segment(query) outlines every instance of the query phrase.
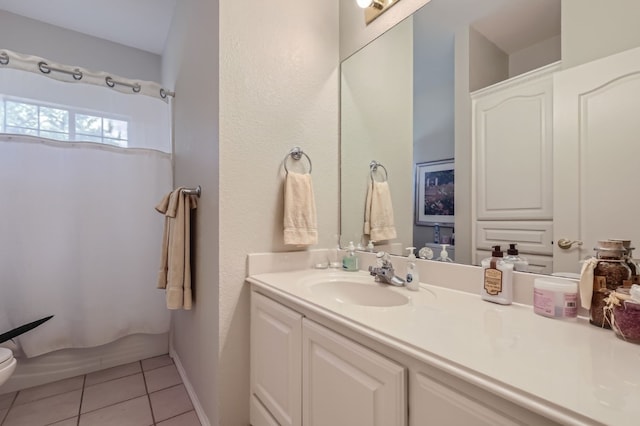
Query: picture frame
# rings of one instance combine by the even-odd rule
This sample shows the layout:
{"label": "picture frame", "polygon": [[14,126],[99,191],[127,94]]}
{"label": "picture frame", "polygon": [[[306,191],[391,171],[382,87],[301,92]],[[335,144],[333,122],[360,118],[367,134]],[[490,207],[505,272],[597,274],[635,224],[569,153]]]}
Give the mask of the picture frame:
{"label": "picture frame", "polygon": [[454,190],[455,186],[454,165],[454,159],[447,159],[445,160],[426,162],[416,164],[415,169],[415,221],[416,225],[432,226],[437,224],[441,226],[454,226]]}

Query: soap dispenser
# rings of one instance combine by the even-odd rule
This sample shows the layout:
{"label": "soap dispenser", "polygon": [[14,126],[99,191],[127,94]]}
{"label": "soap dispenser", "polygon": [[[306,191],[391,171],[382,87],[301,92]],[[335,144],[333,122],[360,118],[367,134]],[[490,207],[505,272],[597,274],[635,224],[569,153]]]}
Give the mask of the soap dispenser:
{"label": "soap dispenser", "polygon": [[453,262],[451,258],[449,257],[448,252],[446,249],[449,245],[447,244],[441,244],[441,250],[439,258],[437,259],[438,261],[449,262]]}
{"label": "soap dispenser", "polygon": [[420,280],[418,271],[416,265],[416,257],[414,252],[416,248],[414,247],[409,247],[405,249],[410,252],[408,256],[407,266],[406,283],[406,287],[408,290],[417,291],[419,290],[419,284]]}
{"label": "soap dispenser", "polygon": [[507,256],[504,257],[504,261],[510,263],[514,264],[514,270],[521,272],[528,272],[528,262],[524,257],[519,256],[519,252],[516,248],[516,244],[514,243],[509,244],[510,247],[507,251]]}
{"label": "soap dispenser", "polygon": [[513,264],[504,261],[500,245],[493,246],[492,257],[488,258],[482,260],[481,264],[483,268],[483,284],[481,290],[481,296],[484,300],[505,305],[511,304],[513,297],[513,288],[512,284],[513,268]]}
{"label": "soap dispenser", "polygon": [[359,268],[358,263],[358,258],[355,253],[356,249],[352,240],[350,242],[347,249],[347,253],[344,257],[342,262],[342,266],[344,271],[358,271]]}

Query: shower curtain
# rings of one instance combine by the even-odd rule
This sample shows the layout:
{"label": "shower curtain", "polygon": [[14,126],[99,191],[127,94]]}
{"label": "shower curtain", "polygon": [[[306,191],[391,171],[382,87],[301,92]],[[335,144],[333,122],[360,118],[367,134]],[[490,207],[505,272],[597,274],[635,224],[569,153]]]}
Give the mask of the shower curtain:
{"label": "shower curtain", "polygon": [[[169,329],[169,314],[164,307],[164,294],[154,288],[159,261],[163,222],[153,208],[172,187],[170,144],[170,112],[167,103],[149,96],[126,94],[96,86],[60,82],[32,73],[11,69],[0,69],[0,125],[5,131],[0,136],[0,332],[49,315],[54,315],[53,319],[16,339],[25,356],[32,357],[59,349],[98,346],[135,333],[166,333]],[[128,123],[123,147],[93,142],[50,140],[30,129],[31,135],[7,134],[11,117],[6,112],[8,102],[24,102],[71,111],[67,114],[117,117],[120,121]]]}

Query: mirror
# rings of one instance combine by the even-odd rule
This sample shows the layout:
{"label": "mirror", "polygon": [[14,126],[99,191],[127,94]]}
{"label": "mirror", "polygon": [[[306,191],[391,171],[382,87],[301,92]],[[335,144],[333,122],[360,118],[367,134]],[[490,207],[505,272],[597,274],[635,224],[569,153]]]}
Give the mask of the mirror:
{"label": "mirror", "polygon": [[[456,90],[468,86],[468,93],[557,61],[560,57],[560,0],[496,0],[477,2],[462,0],[433,0],[341,63],[341,239],[343,244],[353,241],[366,245],[369,238],[363,235],[365,197],[370,180],[389,180],[397,238],[389,241],[376,242],[376,247],[397,254],[407,254],[405,247],[431,247],[436,259],[440,250],[434,241],[451,244],[449,254],[456,262],[472,264],[471,229],[471,184],[470,159],[456,158],[461,137],[457,137],[459,108],[456,104]],[[431,185],[442,194],[432,211],[418,212],[415,205],[416,185],[423,190]],[[499,79],[487,75],[481,61],[474,62],[474,55],[500,55],[507,60],[504,72]],[[461,44],[466,45],[469,64],[468,74],[455,68]],[[451,195],[443,184],[452,179],[455,190],[455,209],[448,208]],[[380,162],[387,169],[371,173],[369,165],[372,160]],[[421,183],[415,178],[418,167],[423,178]],[[465,86],[460,86],[459,78],[466,78]],[[455,163],[455,178],[452,168]]]}

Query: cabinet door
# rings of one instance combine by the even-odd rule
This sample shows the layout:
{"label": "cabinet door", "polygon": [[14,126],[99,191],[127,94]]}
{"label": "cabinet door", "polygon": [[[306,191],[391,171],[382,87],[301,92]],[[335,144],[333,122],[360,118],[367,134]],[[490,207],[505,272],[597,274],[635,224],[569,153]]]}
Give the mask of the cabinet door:
{"label": "cabinet door", "polygon": [[301,426],[301,381],[302,315],[258,293],[252,292],[251,303],[251,397],[260,400],[251,402],[257,409],[251,409],[251,424],[264,424],[263,416],[259,416],[261,410],[258,404],[262,404],[280,425]]}
{"label": "cabinet door", "polygon": [[552,80],[547,67],[542,76],[532,73],[480,92],[475,92],[473,96],[473,144],[475,172],[474,176],[476,215],[477,220],[551,220],[553,212],[552,177],[552,136],[553,103],[552,92]]}
{"label": "cabinet door", "polygon": [[305,426],[397,426],[406,425],[407,419],[406,384],[406,375],[405,368],[354,342],[309,320],[303,319],[303,409]]}
{"label": "cabinet door", "polygon": [[579,272],[579,260],[592,254],[597,240],[612,238],[630,239],[637,245],[640,241],[640,229],[637,225],[638,199],[636,193],[640,185],[640,176],[638,172],[640,121],[638,114],[640,110],[640,48],[636,48],[563,71],[554,76],[554,175],[554,237],[556,241],[560,238],[583,241],[582,246],[574,246],[569,250],[560,249],[556,244],[554,248],[554,262],[556,270]]}

